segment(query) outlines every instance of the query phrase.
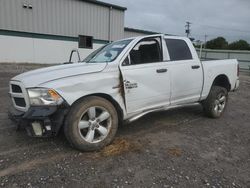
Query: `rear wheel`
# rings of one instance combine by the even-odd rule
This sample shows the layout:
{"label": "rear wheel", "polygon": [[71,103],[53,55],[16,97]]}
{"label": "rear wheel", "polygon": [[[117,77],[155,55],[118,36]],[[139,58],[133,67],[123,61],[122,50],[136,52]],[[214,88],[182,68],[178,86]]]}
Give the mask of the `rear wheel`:
{"label": "rear wheel", "polygon": [[223,113],[224,112],[227,105],[228,97],[228,93],[226,89],[222,87],[218,86],[212,86],[211,90],[206,100],[202,102],[204,109],[204,111],[208,117],[215,118],[220,118]]}
{"label": "rear wheel", "polygon": [[72,146],[82,151],[90,151],[99,150],[112,142],[116,133],[118,126],[118,116],[116,110],[112,104],[105,99],[98,97],[88,97],[77,103],[73,105],[66,119],[64,130],[66,137]]}

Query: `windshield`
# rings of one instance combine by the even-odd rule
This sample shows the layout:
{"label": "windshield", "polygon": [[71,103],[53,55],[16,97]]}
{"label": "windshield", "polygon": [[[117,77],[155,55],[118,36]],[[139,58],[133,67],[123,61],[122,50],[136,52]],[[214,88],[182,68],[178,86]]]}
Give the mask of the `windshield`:
{"label": "windshield", "polygon": [[122,51],[132,40],[125,40],[121,41],[113,42],[102,47],[98,49],[92,53],[86,58],[85,57],[84,62],[91,63],[98,63],[107,62],[111,62],[117,58],[118,56]]}

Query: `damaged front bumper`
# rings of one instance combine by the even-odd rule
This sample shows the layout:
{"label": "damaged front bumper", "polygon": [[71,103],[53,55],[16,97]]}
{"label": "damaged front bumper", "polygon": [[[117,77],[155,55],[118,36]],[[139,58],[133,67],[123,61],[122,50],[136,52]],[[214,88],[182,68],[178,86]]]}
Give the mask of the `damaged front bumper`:
{"label": "damaged front bumper", "polygon": [[16,122],[18,128],[23,127],[25,128],[29,136],[36,137],[49,137],[56,136],[58,133],[64,122],[64,120],[69,108],[67,104],[62,104],[64,105],[56,106],[34,106],[30,107],[28,111],[24,112],[17,110],[13,107],[12,106],[9,110],[9,118],[15,122]]}

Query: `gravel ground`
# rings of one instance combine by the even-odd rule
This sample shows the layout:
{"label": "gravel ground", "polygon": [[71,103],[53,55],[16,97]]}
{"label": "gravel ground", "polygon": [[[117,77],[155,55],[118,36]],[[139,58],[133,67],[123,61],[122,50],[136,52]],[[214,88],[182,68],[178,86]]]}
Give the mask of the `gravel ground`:
{"label": "gravel ground", "polygon": [[249,100],[250,92],[250,76],[241,75],[241,85],[238,92],[231,93],[228,107],[222,118],[216,120],[205,117],[200,106],[196,106],[156,113],[152,113],[135,122],[120,127],[114,143],[99,152],[87,153],[81,153],[71,148],[62,134],[55,138],[45,139],[29,138],[24,131],[16,132],[14,124],[8,119],[7,110],[10,103],[8,96],[8,80],[17,73],[11,69],[0,67],[0,167],[0,187],[126,187],[250,187],[250,104]]}

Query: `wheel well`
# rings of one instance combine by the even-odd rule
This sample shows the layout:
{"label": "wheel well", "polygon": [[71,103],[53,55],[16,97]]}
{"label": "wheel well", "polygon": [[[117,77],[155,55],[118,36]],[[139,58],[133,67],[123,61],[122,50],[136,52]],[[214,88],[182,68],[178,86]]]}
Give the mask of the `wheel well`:
{"label": "wheel well", "polygon": [[87,97],[94,96],[100,97],[105,99],[109,101],[115,108],[118,114],[119,125],[120,124],[123,122],[123,111],[121,107],[120,106],[117,101],[116,101],[109,95],[102,93],[94,93],[96,94],[87,95],[80,98],[76,101],[73,104]]}
{"label": "wheel well", "polygon": [[220,75],[216,77],[212,85],[215,86],[219,86],[223,87],[227,89],[227,91],[230,91],[231,89],[231,85],[227,76],[225,75]]}

